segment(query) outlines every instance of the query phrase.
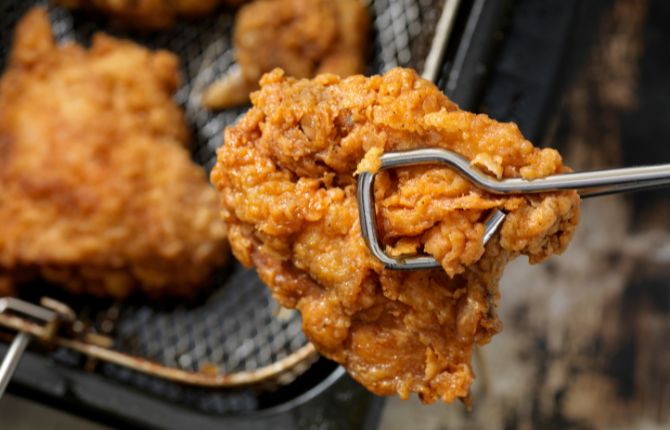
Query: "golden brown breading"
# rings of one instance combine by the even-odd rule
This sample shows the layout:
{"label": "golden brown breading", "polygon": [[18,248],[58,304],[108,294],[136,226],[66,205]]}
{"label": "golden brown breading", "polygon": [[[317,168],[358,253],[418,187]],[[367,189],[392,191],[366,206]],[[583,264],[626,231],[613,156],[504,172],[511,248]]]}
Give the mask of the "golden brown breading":
{"label": "golden brown breading", "polygon": [[202,16],[215,9],[218,5],[223,4],[230,6],[236,6],[247,0],[50,0],[54,3],[73,9],[95,10],[111,17],[120,23],[149,30],[166,28],[174,24],[179,17],[188,17],[192,18]]}
{"label": "golden brown breading", "polygon": [[360,0],[257,0],[242,7],[238,13],[234,30],[235,58],[240,67],[210,86],[203,95],[203,104],[210,108],[223,108],[248,102],[248,94],[258,88],[258,82],[262,75],[277,67],[283,68],[288,75],[300,78],[312,77],[321,73],[333,73],[343,77],[364,72],[369,25],[367,10]]}
{"label": "golden brown breading", "polygon": [[[466,397],[474,375],[469,362],[474,344],[485,344],[501,327],[496,314],[499,280],[507,261],[522,253],[536,263],[566,248],[578,220],[579,196],[573,191],[501,198],[481,191],[446,167],[414,166],[380,173],[374,185],[381,235],[390,252],[427,252],[441,262],[444,270],[402,272],[385,270],[368,250],[360,234],[354,173],[362,163],[372,167],[381,152],[426,147],[439,147],[456,151],[499,177],[535,178],[566,171],[556,150],[539,149],[523,138],[516,125],[499,123],[485,116],[461,111],[432,84],[406,69],[395,69],[382,76],[339,78],[333,75],[321,75],[312,80],[287,79],[279,69],[263,77],[260,91],[252,95],[253,107],[238,124],[227,129],[211,179],[218,188],[234,254],[245,265],[254,265],[281,304],[301,310],[304,331],[320,352],[344,365],[352,376],[377,395],[398,394],[404,398],[414,391],[427,403],[440,399],[447,402]],[[496,207],[509,213],[500,232],[483,247],[484,219]]]}
{"label": "golden brown breading", "polygon": [[148,294],[190,295],[226,260],[225,226],[219,219],[215,192],[208,184],[203,169],[191,162],[187,149],[188,131],[182,113],[170,97],[178,85],[178,61],[173,54],[163,51],[151,52],[137,45],[100,34],[95,36],[89,51],[75,44],[55,45],[45,11],[39,8],[31,11],[18,25],[8,68],[0,80],[0,253],[0,295],[11,294],[22,281],[39,278],[62,285],[72,291],[124,298],[137,287]]}

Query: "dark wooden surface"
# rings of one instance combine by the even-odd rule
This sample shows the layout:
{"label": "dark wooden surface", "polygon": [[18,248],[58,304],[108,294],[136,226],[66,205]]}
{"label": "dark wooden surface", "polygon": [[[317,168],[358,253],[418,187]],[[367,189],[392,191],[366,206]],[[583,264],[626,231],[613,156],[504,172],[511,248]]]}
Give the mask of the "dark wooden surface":
{"label": "dark wooden surface", "polygon": [[[500,313],[505,328],[490,344],[482,348],[475,366],[478,376],[474,389],[474,409],[469,413],[460,404],[422,406],[416,401],[390,400],[382,422],[382,429],[670,429],[670,192],[657,191],[628,196],[611,196],[583,202],[583,219],[569,251],[539,266],[529,266],[523,257],[510,265],[502,281]],[[598,34],[576,78],[563,95],[561,105],[545,144],[559,148],[571,166],[578,170],[640,164],[670,162],[670,2],[663,0],[614,0],[600,22],[594,22]]]}

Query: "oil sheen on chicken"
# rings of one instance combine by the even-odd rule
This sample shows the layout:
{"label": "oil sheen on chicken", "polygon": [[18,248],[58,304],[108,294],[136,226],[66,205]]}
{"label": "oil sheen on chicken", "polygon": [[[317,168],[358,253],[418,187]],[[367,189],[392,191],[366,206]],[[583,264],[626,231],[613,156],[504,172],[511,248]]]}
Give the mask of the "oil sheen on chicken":
{"label": "oil sheen on chicken", "polygon": [[[234,254],[244,264],[255,267],[280,304],[301,310],[304,331],[322,354],[342,364],[352,376],[370,390],[381,395],[417,393],[423,401],[466,399],[474,376],[470,362],[474,345],[487,343],[502,327],[496,313],[499,281],[506,263],[521,253],[536,263],[565,249],[578,222],[579,196],[573,191],[510,197],[493,196],[477,189],[448,168],[435,166],[409,167],[382,172],[374,185],[381,236],[389,253],[427,252],[440,261],[443,269],[405,272],[385,270],[369,251],[362,239],[357,212],[355,171],[360,168],[375,170],[381,152],[438,146],[461,154],[490,174],[500,178],[536,178],[566,171],[556,150],[535,148],[512,123],[499,123],[485,116],[462,111],[431,83],[418,77],[413,70],[394,69],[382,76],[339,78],[333,75],[321,75],[312,80],[295,80],[276,70],[262,78],[260,90],[252,95],[253,107],[238,124],[227,129],[211,179],[218,188]],[[509,213],[499,233],[483,247],[484,219],[496,207]]]}

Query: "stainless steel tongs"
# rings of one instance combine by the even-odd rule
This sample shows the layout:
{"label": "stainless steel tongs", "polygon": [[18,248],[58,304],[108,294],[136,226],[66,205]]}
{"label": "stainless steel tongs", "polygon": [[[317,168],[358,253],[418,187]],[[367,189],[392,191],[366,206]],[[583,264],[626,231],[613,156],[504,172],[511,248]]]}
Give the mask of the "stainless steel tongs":
{"label": "stainless steel tongs", "polygon": [[[408,165],[445,164],[452,168],[479,188],[492,194],[503,195],[550,192],[562,190],[577,190],[582,198],[586,198],[630,191],[637,191],[670,185],[670,164],[559,174],[533,180],[517,179],[519,178],[499,180],[484,173],[463,157],[453,152],[442,149],[420,149],[410,151],[387,153],[381,156],[381,166],[379,171]],[[376,214],[374,200],[374,182],[376,173],[364,172],[359,175],[357,193],[361,231],[369,249],[388,269],[407,270],[439,268],[440,264],[432,257],[423,255],[394,258],[385,253],[377,235]],[[485,223],[484,244],[488,242],[505,219],[505,213],[496,209],[490,214]]]}

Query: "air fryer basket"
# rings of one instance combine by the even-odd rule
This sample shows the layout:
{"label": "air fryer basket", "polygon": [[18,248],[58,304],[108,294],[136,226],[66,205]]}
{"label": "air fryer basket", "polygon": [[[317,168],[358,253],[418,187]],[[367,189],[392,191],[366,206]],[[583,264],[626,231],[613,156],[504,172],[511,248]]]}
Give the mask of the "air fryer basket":
{"label": "air fryer basket", "polygon": [[[92,347],[82,340],[54,342],[56,348],[51,354],[59,362],[73,366],[82,366],[87,356],[92,356],[103,363],[97,370],[108,377],[131,384],[165,398],[217,413],[255,410],[258,406],[255,393],[272,385],[290,382],[316,359],[316,353],[302,333],[299,313],[280,308],[254,272],[235,263],[221,274],[219,281],[207,297],[195,304],[163,305],[149,304],[140,300],[122,304],[88,303],[80,298],[65,296],[51,288],[46,290],[71,306],[81,322],[112,338],[112,346],[108,348]],[[203,88],[220,76],[234,63],[231,36],[234,12],[225,9],[202,20],[181,22],[172,29],[150,33],[126,30],[112,26],[103,18],[49,6],[54,32],[59,41],[73,40],[86,45],[94,32],[99,31],[130,39],[154,49],[161,48],[176,52],[181,59],[184,83],[176,95],[177,101],[184,107],[193,131],[192,157],[209,172],[215,161],[215,151],[223,143],[223,130],[245,112],[245,108],[231,109],[216,114],[199,107],[198,97]],[[382,72],[396,66],[406,66],[421,70],[444,0],[367,0],[374,26],[368,73]],[[0,23],[5,31],[0,44],[0,66],[4,66],[11,39],[8,32],[31,6],[44,1],[0,0]],[[271,385],[239,386],[269,380]],[[202,387],[227,387],[224,391],[183,385],[198,385]]]}

